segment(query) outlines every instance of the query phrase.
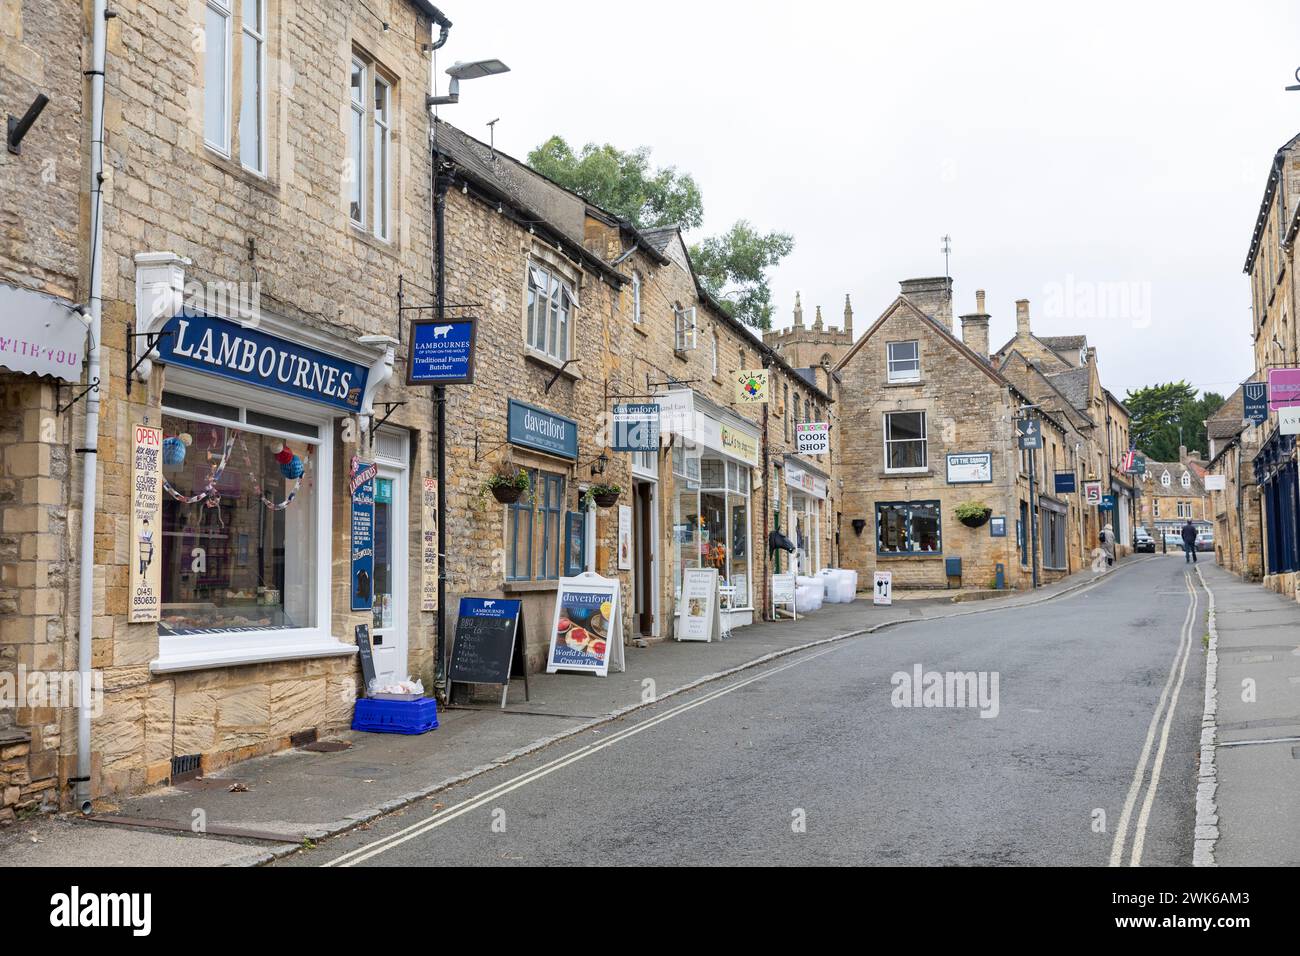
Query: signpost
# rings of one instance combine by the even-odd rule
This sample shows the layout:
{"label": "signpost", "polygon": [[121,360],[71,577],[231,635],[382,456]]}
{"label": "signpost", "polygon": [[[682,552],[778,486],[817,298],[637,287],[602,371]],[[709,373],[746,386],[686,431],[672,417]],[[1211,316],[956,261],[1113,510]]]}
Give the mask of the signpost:
{"label": "signpost", "polygon": [[1026,450],[1039,449],[1043,448],[1042,441],[1041,425],[1035,417],[1017,420],[1017,431],[1019,438],[1019,447]]}
{"label": "signpost", "polygon": [[1102,495],[1102,483],[1099,481],[1085,481],[1083,486],[1084,490],[1084,499],[1086,505],[1093,506],[1101,505]]}
{"label": "signpost", "polygon": [[407,368],[407,385],[432,385],[469,384],[473,382],[476,346],[476,318],[436,319],[414,319],[411,323]]}
{"label": "signpost", "polygon": [[1114,510],[1116,503],[1116,499],[1114,494],[1103,494],[1098,506],[1101,511]]}
{"label": "signpost", "polygon": [[605,578],[593,572],[585,572],[579,575],[560,579],[558,588],[547,662],[547,674],[563,670],[595,673],[606,677],[612,662],[621,671],[625,671],[620,600],[621,587],[619,580]]}
{"label": "signpost", "polygon": [[715,635],[721,635],[720,609],[718,587],[718,572],[716,568],[689,568],[684,570],[682,590],[678,605],[678,619],[675,638],[679,641],[698,641],[711,642]]}
{"label": "signpost", "polygon": [[1033,451],[1043,447],[1041,424],[1038,419],[1031,417],[1018,420],[1017,427],[1020,448],[1028,451],[1028,468],[1029,474],[1031,577],[1033,587],[1037,588],[1039,581],[1037,558],[1037,498],[1035,488],[1035,475],[1036,471]]}
{"label": "signpost", "polygon": [[523,674],[525,685],[525,700],[529,699],[527,668],[524,658],[525,626],[521,611],[523,601],[516,599],[462,597],[460,603],[448,674],[448,698],[452,697],[455,683],[502,684],[501,708],[506,706],[511,672]]}
{"label": "signpost", "polygon": [[880,606],[892,606],[892,571],[876,571],[874,574],[873,605]]}
{"label": "signpost", "polygon": [[1076,476],[1074,472],[1054,472],[1054,491],[1057,495],[1077,493]]}

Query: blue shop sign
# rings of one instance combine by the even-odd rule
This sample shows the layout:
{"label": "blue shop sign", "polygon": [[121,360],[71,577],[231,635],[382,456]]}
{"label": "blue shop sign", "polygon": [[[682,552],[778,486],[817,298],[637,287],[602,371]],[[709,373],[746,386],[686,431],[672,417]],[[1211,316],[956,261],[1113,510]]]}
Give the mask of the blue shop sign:
{"label": "blue shop sign", "polygon": [[1099,510],[1114,510],[1116,503],[1116,498],[1114,494],[1104,494],[1099,505]]}
{"label": "blue shop sign", "polygon": [[1250,421],[1252,425],[1260,425],[1268,420],[1267,382],[1248,382],[1243,384],[1243,418]]}
{"label": "blue shop sign", "polygon": [[1072,494],[1077,491],[1076,480],[1076,476],[1074,472],[1054,472],[1054,491],[1056,495],[1067,494]]}
{"label": "blue shop sign", "polygon": [[196,370],[354,412],[359,411],[369,371],[366,366],[220,318],[204,315],[176,315],[167,322],[157,348],[160,360],[165,363]]}
{"label": "blue shop sign", "polygon": [[578,425],[574,420],[510,398],[508,409],[508,441],[513,444],[574,460],[578,458]]}
{"label": "blue shop sign", "polygon": [[468,384],[474,381],[474,361],[476,338],[476,321],[473,317],[448,320],[425,319],[411,322],[407,385],[423,385]]}

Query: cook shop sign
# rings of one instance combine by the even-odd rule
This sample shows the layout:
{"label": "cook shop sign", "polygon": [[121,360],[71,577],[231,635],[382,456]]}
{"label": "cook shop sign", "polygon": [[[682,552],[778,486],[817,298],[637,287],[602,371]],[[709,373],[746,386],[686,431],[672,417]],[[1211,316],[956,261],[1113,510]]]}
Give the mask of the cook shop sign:
{"label": "cook shop sign", "polygon": [[351,412],[359,412],[369,370],[366,366],[220,318],[202,315],[177,315],[167,322],[157,349],[161,362],[197,370],[332,406]]}

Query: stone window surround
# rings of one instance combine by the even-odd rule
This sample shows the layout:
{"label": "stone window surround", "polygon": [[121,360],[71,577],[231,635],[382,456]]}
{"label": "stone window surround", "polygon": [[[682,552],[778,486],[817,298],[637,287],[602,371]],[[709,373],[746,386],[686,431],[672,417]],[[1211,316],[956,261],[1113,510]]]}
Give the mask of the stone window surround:
{"label": "stone window surround", "polygon": [[532,346],[528,339],[528,296],[529,270],[534,260],[567,284],[571,300],[571,311],[568,321],[566,358],[575,358],[574,345],[577,335],[576,331],[581,313],[581,294],[583,273],[564,257],[538,242],[534,242],[526,254],[520,280],[520,337],[522,344],[521,351],[525,358],[557,371],[570,380],[579,380],[583,377],[571,365],[561,371],[564,362]]}
{"label": "stone window surround", "polygon": [[[923,409],[894,409],[882,413],[882,434],[884,473],[888,475],[914,475],[931,473],[928,451],[928,412]],[[921,414],[922,434],[920,439],[925,457],[925,464],[919,466],[895,468],[889,466],[890,439],[889,434],[889,416],[895,414]],[[910,439],[895,439],[895,441],[902,441]]]}

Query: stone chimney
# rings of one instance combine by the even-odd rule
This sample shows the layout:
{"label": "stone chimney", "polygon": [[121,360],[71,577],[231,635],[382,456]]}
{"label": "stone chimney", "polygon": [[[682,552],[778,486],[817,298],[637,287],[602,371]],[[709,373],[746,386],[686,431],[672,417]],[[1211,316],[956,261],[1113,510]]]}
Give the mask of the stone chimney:
{"label": "stone chimney", "polygon": [[976,312],[961,316],[962,342],[986,362],[989,358],[989,329],[990,317],[985,311],[985,290],[976,290]]}
{"label": "stone chimney", "polygon": [[951,301],[952,281],[951,277],[933,277],[902,280],[900,286],[902,294],[919,309],[949,329],[953,329],[952,303]]}
{"label": "stone chimney", "polygon": [[853,336],[853,313],[849,294],[846,294],[844,312],[842,331],[846,333],[851,341]]}
{"label": "stone chimney", "polygon": [[1179,445],[1179,463],[1184,462],[1188,457],[1187,449],[1185,445]]}
{"label": "stone chimney", "polygon": [[796,290],[796,298],[794,310],[794,328],[803,328],[803,312],[801,304],[800,295]]}
{"label": "stone chimney", "polygon": [[1021,299],[1016,301],[1017,336],[1028,337],[1031,333],[1031,329],[1029,307],[1029,299]]}

